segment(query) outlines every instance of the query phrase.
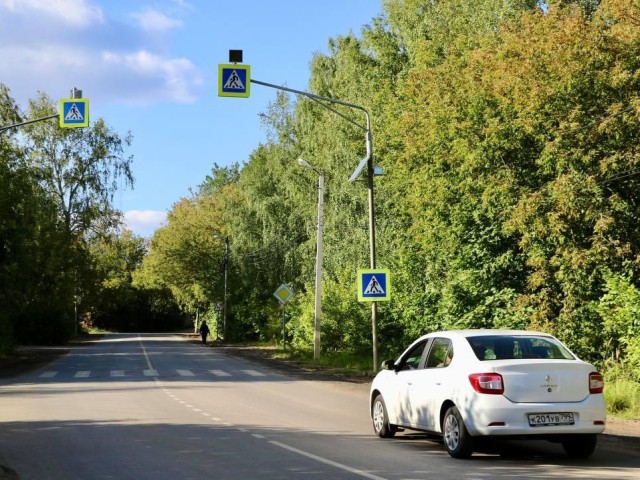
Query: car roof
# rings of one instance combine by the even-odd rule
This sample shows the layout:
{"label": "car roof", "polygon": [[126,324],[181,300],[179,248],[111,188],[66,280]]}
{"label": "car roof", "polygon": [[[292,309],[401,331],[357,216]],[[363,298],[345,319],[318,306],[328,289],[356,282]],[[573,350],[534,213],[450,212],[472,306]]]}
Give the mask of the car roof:
{"label": "car roof", "polygon": [[547,333],[533,330],[498,329],[465,329],[461,330],[447,330],[432,332],[421,337],[424,338],[439,336],[464,337],[463,338],[482,336],[521,336],[528,335],[526,336],[536,335],[549,337],[553,336]]}

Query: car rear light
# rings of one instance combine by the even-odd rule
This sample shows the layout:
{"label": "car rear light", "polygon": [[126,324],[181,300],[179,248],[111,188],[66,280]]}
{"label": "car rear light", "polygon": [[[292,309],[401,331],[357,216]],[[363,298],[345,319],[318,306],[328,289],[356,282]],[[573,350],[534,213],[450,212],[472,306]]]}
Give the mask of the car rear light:
{"label": "car rear light", "polygon": [[589,392],[593,394],[598,393],[602,393],[604,389],[604,380],[603,375],[598,372],[593,372],[589,374]]}
{"label": "car rear light", "polygon": [[496,373],[478,373],[469,375],[469,380],[472,386],[477,393],[494,394],[503,394],[504,390],[503,379],[501,375]]}

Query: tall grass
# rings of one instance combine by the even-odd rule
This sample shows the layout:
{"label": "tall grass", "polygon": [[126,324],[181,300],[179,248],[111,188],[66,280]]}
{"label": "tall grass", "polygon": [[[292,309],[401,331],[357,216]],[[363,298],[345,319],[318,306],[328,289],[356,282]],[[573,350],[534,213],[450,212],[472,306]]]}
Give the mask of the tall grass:
{"label": "tall grass", "polygon": [[604,391],[608,413],[616,417],[627,419],[633,419],[640,418],[640,383],[627,378],[618,378],[606,382]]}
{"label": "tall grass", "polygon": [[640,418],[640,383],[637,379],[637,374],[635,370],[623,362],[611,360],[601,367],[605,378],[605,387],[604,392],[607,405],[608,414],[616,417],[625,419]]}

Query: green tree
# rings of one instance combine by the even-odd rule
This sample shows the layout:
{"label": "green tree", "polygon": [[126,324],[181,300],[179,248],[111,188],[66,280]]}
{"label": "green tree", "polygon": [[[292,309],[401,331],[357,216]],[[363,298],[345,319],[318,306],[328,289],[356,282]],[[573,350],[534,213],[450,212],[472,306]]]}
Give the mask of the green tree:
{"label": "green tree", "polygon": [[[131,170],[133,156],[125,156],[125,149],[131,145],[132,136],[129,132],[124,138],[109,128],[103,119],[99,119],[88,128],[73,128],[61,129],[54,123],[41,122],[25,127],[29,164],[39,182],[57,202],[64,228],[69,234],[77,233],[81,235],[94,231],[103,231],[108,227],[118,227],[120,218],[111,205],[114,194],[122,183],[124,188],[133,186],[133,178]],[[56,113],[56,104],[45,94],[41,94],[38,99],[29,102],[29,118],[42,118]]]}
{"label": "green tree", "polygon": [[99,285],[94,295],[90,300],[91,310],[83,319],[86,326],[119,331],[164,331],[184,327],[184,319],[169,289],[156,287],[149,288],[133,284],[134,273],[141,267],[146,251],[146,240],[125,229],[118,234],[93,238],[89,245],[89,249]]}
{"label": "green tree", "polygon": [[[112,196],[122,178],[127,186],[133,182],[130,169],[131,159],[123,157],[124,149],[130,142],[130,135],[123,140],[100,119],[88,128],[64,130],[51,121],[39,122],[23,127],[15,143],[25,150],[20,165],[34,192],[20,191],[17,205],[31,205],[35,200],[39,212],[32,223],[35,236],[26,245],[31,247],[32,258],[21,266],[33,275],[19,290],[28,297],[20,314],[14,317],[15,334],[20,341],[37,342],[61,342],[74,332],[76,318],[74,305],[83,304],[82,299],[90,296],[95,277],[85,243],[93,236],[99,235],[119,225],[121,215],[111,207]],[[55,106],[44,93],[39,98],[29,103],[28,118],[43,118],[55,114]]]}

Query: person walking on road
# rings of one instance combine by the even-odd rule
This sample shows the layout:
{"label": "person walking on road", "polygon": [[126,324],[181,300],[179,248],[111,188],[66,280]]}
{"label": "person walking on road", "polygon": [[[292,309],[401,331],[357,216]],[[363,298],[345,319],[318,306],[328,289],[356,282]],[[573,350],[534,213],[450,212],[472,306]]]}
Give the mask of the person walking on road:
{"label": "person walking on road", "polygon": [[207,321],[203,321],[199,330],[201,335],[202,341],[202,345],[205,346],[207,342],[207,337],[210,332],[209,328],[206,322]]}

